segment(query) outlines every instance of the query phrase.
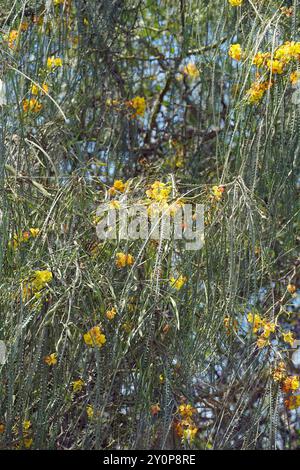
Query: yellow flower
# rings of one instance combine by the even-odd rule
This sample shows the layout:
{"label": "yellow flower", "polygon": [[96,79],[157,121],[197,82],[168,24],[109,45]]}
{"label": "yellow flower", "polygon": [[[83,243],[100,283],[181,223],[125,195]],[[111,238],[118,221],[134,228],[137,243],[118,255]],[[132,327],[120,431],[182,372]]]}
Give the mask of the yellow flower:
{"label": "yellow flower", "polygon": [[29,23],[27,21],[23,21],[20,25],[20,28],[22,32],[23,32],[27,31],[29,27]]}
{"label": "yellow flower", "polygon": [[61,58],[52,56],[53,57],[48,57],[47,62],[47,68],[50,70],[57,68],[62,66],[62,60]]}
{"label": "yellow flower", "polygon": [[117,313],[115,308],[113,307],[112,309],[107,311],[106,313],[106,317],[110,320],[113,320],[116,314]]}
{"label": "yellow flower", "polygon": [[240,45],[240,44],[236,43],[238,44],[232,44],[229,49],[229,56],[233,59],[239,61],[241,60],[242,56],[242,49]]}
{"label": "yellow flower", "polygon": [[[30,279],[25,280],[22,290],[22,295],[23,301],[26,301],[30,299],[33,294],[35,294],[43,289],[52,279],[52,272],[47,270],[42,270],[44,271],[35,271]],[[37,230],[39,229],[34,229]]]}
{"label": "yellow flower", "polygon": [[49,86],[45,83],[43,83],[42,86],[43,91],[46,93],[50,92],[49,91]]}
{"label": "yellow flower", "polygon": [[191,407],[193,406],[189,404],[182,404],[178,407],[178,411],[182,418],[189,418],[193,416],[193,413],[194,415],[196,411],[195,408]]}
{"label": "yellow flower", "polygon": [[20,239],[21,242],[27,242],[29,240],[30,236],[31,235],[29,231],[24,231],[21,236]]}
{"label": "yellow flower", "polygon": [[118,191],[122,193],[127,189],[128,184],[123,182],[122,180],[115,180],[113,185],[109,190],[109,194],[112,195],[113,195]]}
{"label": "yellow flower", "polygon": [[120,252],[116,254],[116,260],[115,262],[117,267],[120,268],[124,268],[124,267],[133,265],[134,261],[134,259],[132,255],[131,254],[127,254]]}
{"label": "yellow flower", "polygon": [[25,448],[29,449],[29,447],[30,449],[33,443],[33,439],[31,437],[27,437],[23,439],[23,441]]}
{"label": "yellow flower", "polygon": [[284,62],[282,62],[276,59],[272,60],[267,60],[267,62],[266,64],[268,69],[274,74],[282,74],[284,70]]}
{"label": "yellow flower", "polygon": [[183,286],[185,283],[187,279],[185,276],[181,275],[179,277],[175,278],[176,277],[171,277],[170,279],[170,283],[171,287],[177,290],[180,290]]}
{"label": "yellow flower", "polygon": [[292,395],[286,399],[285,402],[285,406],[290,410],[296,409],[296,408],[300,407],[300,395]]}
{"label": "yellow flower", "polygon": [[4,37],[7,39],[9,47],[12,49],[14,48],[18,39],[19,35],[19,31],[17,30],[11,30],[8,35],[8,36]]}
{"label": "yellow flower", "polygon": [[39,89],[37,85],[33,84],[31,87],[31,93],[34,95],[38,95]]}
{"label": "yellow flower", "polygon": [[134,110],[132,117],[141,116],[141,117],[144,116],[146,108],[146,102],[144,97],[136,96],[131,100],[126,102],[127,106],[128,106]]}
{"label": "yellow flower", "polygon": [[266,59],[270,57],[270,55],[271,54],[267,53],[258,52],[253,59],[252,63],[258,67],[260,67],[265,64]]}
{"label": "yellow flower", "polygon": [[128,321],[126,323],[125,321],[122,325],[122,328],[125,332],[129,334],[132,331],[133,327],[132,323]]}
{"label": "yellow flower", "polygon": [[34,238],[38,236],[40,231],[40,229],[36,228],[30,228],[29,230],[32,237]]}
{"label": "yellow flower", "polygon": [[34,290],[35,291],[39,291],[45,287],[48,283],[52,281],[53,276],[51,271],[45,270],[41,271],[38,270],[34,272],[34,279],[33,279],[31,284]]}
{"label": "yellow flower", "polygon": [[286,376],[286,367],[284,362],[282,361],[281,361],[276,368],[272,374],[274,381],[278,382],[282,382],[283,380]]}
{"label": "yellow flower", "polygon": [[90,405],[89,404],[86,408],[87,415],[89,419],[92,419],[94,415],[94,410],[92,406]]}
{"label": "yellow flower", "polygon": [[250,313],[247,315],[247,319],[250,324],[253,324],[253,332],[256,333],[259,329],[263,327],[264,323],[263,319],[257,314],[254,314]]}
{"label": "yellow flower", "polygon": [[[41,90],[40,89],[36,84],[33,84],[31,87],[31,94],[34,95],[38,95]],[[43,92],[44,92],[48,93],[49,89],[48,85],[45,83],[43,83],[41,87]]]}
{"label": "yellow flower", "polygon": [[282,388],[285,393],[291,392],[292,391],[296,391],[299,387],[300,384],[298,376],[290,376],[285,379],[282,385]]}
{"label": "yellow flower", "polygon": [[262,336],[260,336],[257,340],[257,347],[260,349],[268,345],[269,343],[267,338]]}
{"label": "yellow flower", "polygon": [[288,343],[291,346],[293,346],[293,344],[295,340],[295,339],[292,332],[290,331],[286,332],[288,333],[283,333],[283,338],[284,342]]}
{"label": "yellow flower", "polygon": [[159,403],[153,405],[152,404],[150,408],[152,416],[156,416],[161,410]]}
{"label": "yellow flower", "polygon": [[288,41],[278,47],[276,51],[275,50],[274,58],[277,59],[283,60],[285,62],[289,62],[293,59],[297,59],[300,53],[300,42]]}
{"label": "yellow flower", "polygon": [[159,376],[159,380],[160,384],[163,384],[164,382],[164,378],[163,374],[160,374]]}
{"label": "yellow flower", "polygon": [[262,336],[265,338],[269,338],[270,334],[275,332],[276,327],[275,323],[269,322],[265,322],[263,326],[263,331]]}
{"label": "yellow flower", "polygon": [[297,290],[297,288],[295,284],[290,283],[289,285],[288,283],[287,289],[289,293],[294,294]]}
{"label": "yellow flower", "polygon": [[85,343],[89,346],[96,346],[101,348],[106,342],[106,338],[101,329],[99,326],[93,326],[88,332],[83,335]]}
{"label": "yellow flower", "polygon": [[295,86],[298,82],[300,78],[300,72],[296,71],[293,71],[290,75],[290,81],[293,86]]}
{"label": "yellow flower", "polygon": [[188,76],[192,79],[198,78],[199,76],[199,71],[195,64],[193,63],[188,63],[183,69],[183,73]]}
{"label": "yellow flower", "polygon": [[112,209],[118,209],[116,210],[120,209],[120,202],[116,200],[114,200],[109,203],[111,204],[109,204]]}
{"label": "yellow flower", "polygon": [[44,362],[49,366],[52,366],[57,364],[57,353],[50,353],[52,354],[48,355],[44,358]]}
{"label": "yellow flower", "polygon": [[151,186],[149,190],[146,190],[146,194],[149,198],[158,202],[162,202],[167,200],[169,196],[171,191],[171,187],[168,185],[159,181],[155,181]]}
{"label": "yellow flower", "polygon": [[194,442],[196,434],[197,434],[198,430],[199,429],[195,426],[192,425],[183,430],[183,433],[182,440],[187,442],[190,444],[192,444]]}
{"label": "yellow flower", "polygon": [[230,5],[235,7],[236,6],[241,6],[243,1],[244,0],[229,0]]}
{"label": "yellow flower", "polygon": [[293,14],[293,7],[281,7],[280,9],[282,13],[283,14],[288,17],[291,17]]}
{"label": "yellow flower", "polygon": [[247,90],[246,95],[247,101],[251,104],[256,104],[263,98],[265,91],[273,85],[273,83],[269,81],[266,81],[262,82],[256,81],[251,85],[250,89]]}
{"label": "yellow flower", "polygon": [[29,430],[31,426],[31,421],[29,420],[25,420],[23,423],[23,432],[25,432]]}
{"label": "yellow flower", "polygon": [[81,379],[77,379],[79,380],[74,381],[71,383],[73,390],[74,393],[80,392],[85,384],[83,380]]}
{"label": "yellow flower", "polygon": [[22,103],[24,113],[32,112],[36,113],[40,112],[43,106],[36,98],[32,98],[30,99],[24,99]]}
{"label": "yellow flower", "polygon": [[213,186],[212,190],[214,197],[215,200],[216,198],[216,201],[220,201],[222,199],[225,188],[222,186]]}

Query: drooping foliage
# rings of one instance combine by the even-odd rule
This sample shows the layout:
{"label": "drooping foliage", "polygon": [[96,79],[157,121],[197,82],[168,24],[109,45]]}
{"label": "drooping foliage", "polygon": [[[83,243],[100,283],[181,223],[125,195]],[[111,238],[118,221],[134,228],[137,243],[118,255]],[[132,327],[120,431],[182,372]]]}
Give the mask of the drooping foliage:
{"label": "drooping foliage", "polygon": [[[297,261],[299,217],[300,45],[300,4],[298,0],[59,0],[1,1],[0,25],[1,187],[0,314],[0,448],[67,449],[181,449],[246,449],[299,448],[299,358],[295,341],[300,337]],[[150,218],[153,201],[173,214],[187,204],[204,204],[204,243],[202,249],[188,250],[184,242],[164,235],[163,223],[158,238],[99,240],[96,228],[101,218],[97,210],[103,202],[116,209],[125,202],[127,209],[138,203],[146,208]]]}

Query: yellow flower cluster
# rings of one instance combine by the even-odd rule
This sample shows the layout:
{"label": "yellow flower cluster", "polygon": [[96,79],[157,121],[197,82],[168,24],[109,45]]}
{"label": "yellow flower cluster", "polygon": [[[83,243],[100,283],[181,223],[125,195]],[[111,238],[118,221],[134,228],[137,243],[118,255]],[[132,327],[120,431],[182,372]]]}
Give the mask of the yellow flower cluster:
{"label": "yellow flower cluster", "polygon": [[295,342],[295,338],[292,332],[291,331],[287,331],[289,332],[283,333],[282,338],[283,336],[283,341],[291,346],[293,346],[294,342]]}
{"label": "yellow flower cluster", "polygon": [[249,313],[247,317],[248,322],[252,325],[252,329],[255,334],[261,331],[259,336],[257,340],[257,344],[258,348],[260,348],[264,347],[268,344],[270,335],[275,332],[276,328],[276,324],[272,322],[267,321],[260,317],[260,315],[256,313],[255,314],[251,313]]}
{"label": "yellow flower cluster", "polygon": [[62,59],[60,57],[50,56],[52,57],[48,57],[47,62],[47,68],[50,70],[52,70],[59,67],[62,67]]}
{"label": "yellow flower cluster", "polygon": [[187,278],[185,276],[181,275],[179,277],[175,278],[176,277],[171,277],[170,279],[170,283],[171,287],[177,290],[180,290],[186,282]]}
{"label": "yellow flower cluster", "polygon": [[287,287],[287,289],[290,294],[294,294],[297,290],[297,288],[295,284],[289,283]]}
{"label": "yellow flower cluster", "polygon": [[283,14],[288,17],[291,17],[293,14],[293,7],[281,7],[280,9],[282,13]]}
{"label": "yellow flower cluster", "polygon": [[25,284],[23,287],[23,301],[30,299],[31,296],[41,291],[48,283],[52,281],[53,276],[51,271],[45,270],[41,270],[43,271],[36,270],[33,275],[32,278],[25,282]]}
{"label": "yellow flower cluster", "polygon": [[293,60],[299,60],[300,52],[300,42],[290,41],[288,41],[283,44],[277,48],[274,54],[274,59],[276,60],[280,60],[285,64],[286,64]]}
{"label": "yellow flower cluster", "polygon": [[228,53],[231,58],[237,61],[240,61],[242,57],[242,50],[241,45],[237,43],[238,44],[232,44],[229,49],[229,51]]}
{"label": "yellow flower cluster", "polygon": [[31,283],[32,288],[36,291],[40,291],[41,290],[52,280],[53,276],[51,271],[47,270],[44,270],[40,271],[38,270],[34,272],[34,278],[32,282]]}
{"label": "yellow flower cluster", "polygon": [[282,74],[284,71],[284,63],[276,59],[272,60],[267,60],[266,65],[269,70],[272,74]]}
{"label": "yellow flower cluster", "polygon": [[101,329],[100,326],[93,326],[88,332],[83,335],[84,339],[84,342],[89,346],[96,346],[101,348],[106,342],[106,338]]}
{"label": "yellow flower cluster", "polygon": [[131,117],[133,117],[133,118],[138,116],[143,117],[145,113],[146,107],[146,101],[144,97],[137,96],[132,99],[126,102],[126,104],[129,108],[133,110],[133,113]]}
{"label": "yellow flower cluster", "polygon": [[93,405],[88,405],[86,408],[87,415],[89,419],[92,419],[94,416],[94,410],[92,406]]}
{"label": "yellow flower cluster", "polygon": [[223,197],[225,189],[224,186],[213,186],[212,189],[213,197],[216,201],[220,201]]}
{"label": "yellow flower cluster", "polygon": [[297,376],[289,376],[284,380],[282,384],[282,388],[283,392],[287,393],[296,391],[299,388],[300,384],[299,377]]}
{"label": "yellow flower cluster", "polygon": [[285,364],[282,360],[274,370],[272,374],[274,381],[280,383],[283,393],[290,394],[285,401],[285,406],[289,409],[294,409],[300,407],[300,395],[293,395],[294,392],[299,389],[300,383],[299,376],[287,376],[287,373]]}
{"label": "yellow flower cluster", "polygon": [[8,35],[7,35],[5,39],[7,40],[9,48],[13,49],[16,45],[16,43],[18,39],[19,35],[19,31],[17,30],[11,30]]}
{"label": "yellow flower cluster", "polygon": [[115,308],[114,307],[109,310],[105,312],[107,313],[105,314],[107,319],[109,320],[113,320],[116,315],[116,313],[117,313]]}
{"label": "yellow flower cluster", "polygon": [[134,257],[130,254],[120,252],[116,254],[116,260],[115,262],[117,267],[120,268],[124,268],[124,267],[133,265],[134,261]]}
{"label": "yellow flower cluster", "polygon": [[229,0],[230,5],[235,7],[237,6],[241,6],[243,2],[243,0]]}
{"label": "yellow flower cluster", "polygon": [[11,242],[10,241],[10,245],[13,249],[17,249],[22,243],[26,242],[31,238],[36,238],[38,235],[40,231],[38,228],[30,228],[29,231],[24,231],[19,235],[15,234]]}
{"label": "yellow flower cluster", "polygon": [[[271,333],[275,333],[276,329],[276,324],[272,322],[264,320],[259,314],[255,313],[249,313],[247,317],[248,322],[252,325],[252,330],[254,334],[260,333],[259,337],[257,341],[257,346],[260,348],[265,346],[268,344],[268,340],[271,334]],[[295,339],[294,335],[291,331],[287,331],[282,333],[282,337],[283,341],[291,346],[293,346]]]}
{"label": "yellow flower cluster", "polygon": [[12,30],[7,34],[4,37],[4,39],[7,43],[10,49],[14,49],[15,48],[20,35],[18,34],[21,32],[27,31],[29,24],[25,21],[21,23],[18,30],[16,29]]}
{"label": "yellow flower cluster", "polygon": [[[274,84],[270,78],[272,76],[281,75],[287,70],[287,65],[295,61],[299,62],[300,58],[300,42],[288,41],[276,48],[275,53],[258,51],[252,59],[252,64],[258,69],[264,69],[264,79],[257,72],[255,81],[246,92],[246,99],[249,104],[256,104],[260,102],[266,91]],[[229,56],[233,59],[239,61],[245,55],[242,50],[241,45],[237,43],[238,44],[232,44],[229,49]],[[300,78],[300,73],[295,69],[290,75],[290,83],[295,86],[298,82]]]}
{"label": "yellow flower cluster", "polygon": [[264,65],[266,64],[267,59],[269,59],[271,55],[267,51],[267,53],[258,52],[254,57],[252,61],[253,65],[257,66],[259,68]]}
{"label": "yellow flower cluster", "polygon": [[282,361],[280,361],[275,369],[272,374],[272,376],[275,382],[281,382],[285,379],[286,375],[286,366],[284,362]]}
{"label": "yellow flower cluster", "polygon": [[29,420],[25,420],[23,424],[23,443],[24,447],[28,449],[32,447],[33,442],[31,425],[31,421]]}
{"label": "yellow flower cluster", "polygon": [[43,83],[41,87],[42,90],[40,90],[40,89],[37,85],[33,84],[32,83],[31,90],[31,94],[37,96],[40,92],[40,91],[44,94],[49,92],[49,88],[47,84],[45,83]]}
{"label": "yellow flower cluster", "polygon": [[128,183],[125,183],[121,180],[115,180],[112,187],[108,191],[111,196],[115,195],[117,191],[123,193],[124,193],[128,186]]}
{"label": "yellow flower cluster", "polygon": [[168,185],[159,181],[155,181],[151,186],[150,189],[146,190],[146,193],[147,197],[154,201],[159,202],[165,201],[167,200],[169,196],[171,191],[171,187]]}
{"label": "yellow flower cluster", "polygon": [[37,98],[33,98],[29,99],[24,99],[22,103],[24,113],[30,113],[28,112],[38,113],[40,112],[43,106],[41,102],[39,102]]}
{"label": "yellow flower cluster", "polygon": [[57,364],[57,353],[52,353],[48,355],[44,358],[45,365],[46,363],[48,366],[52,366]]}
{"label": "yellow flower cluster", "polygon": [[183,74],[191,78],[191,79],[195,79],[199,77],[199,71],[197,67],[194,63],[188,63],[183,69]]}
{"label": "yellow flower cluster", "polygon": [[77,379],[79,380],[76,380],[71,383],[72,387],[74,393],[77,393],[81,391],[85,384],[83,380],[81,379]]}
{"label": "yellow flower cluster", "polygon": [[300,395],[291,395],[284,402],[286,407],[290,410],[296,409],[296,408],[300,407]]}
{"label": "yellow flower cluster", "polygon": [[151,405],[150,409],[152,416],[154,416],[158,415],[158,414],[161,410],[159,403],[157,403],[152,405]]}
{"label": "yellow flower cluster", "polygon": [[198,431],[198,427],[195,424],[193,417],[196,413],[196,410],[189,404],[181,404],[178,408],[177,412],[179,419],[175,421],[174,425],[177,435],[181,438],[183,442],[187,442],[190,446],[194,442],[196,435]]}
{"label": "yellow flower cluster", "polygon": [[[300,57],[300,42],[288,41],[281,45],[275,50],[273,55],[269,52],[263,52],[259,51],[253,58],[252,63],[258,68],[264,68],[271,73],[275,75],[280,75],[284,73],[286,67],[290,62],[295,61],[299,61]],[[291,82],[294,83],[299,79],[297,72],[293,72],[290,78]]]}
{"label": "yellow flower cluster", "polygon": [[257,81],[253,83],[246,93],[246,98],[249,104],[257,104],[263,97],[265,93],[273,84],[273,83],[267,80],[267,81],[260,82],[258,79]]}

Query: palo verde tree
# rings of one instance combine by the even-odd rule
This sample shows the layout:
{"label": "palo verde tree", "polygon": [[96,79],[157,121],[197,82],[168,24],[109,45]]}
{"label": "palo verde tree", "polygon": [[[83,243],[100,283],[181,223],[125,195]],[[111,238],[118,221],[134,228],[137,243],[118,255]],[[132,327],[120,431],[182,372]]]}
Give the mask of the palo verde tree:
{"label": "palo verde tree", "polygon": [[[55,449],[299,449],[300,363],[296,340],[300,338],[297,261],[299,215],[300,47],[300,0],[40,0],[1,0],[0,29],[0,156],[1,207],[0,272],[0,448]],[[123,206],[128,213],[137,204],[145,209],[147,222],[157,220],[158,236],[100,238],[98,228],[104,220],[98,209],[104,205],[117,213]],[[172,222],[187,206],[204,205],[204,246],[188,250],[186,242],[166,233],[165,213]],[[179,219],[184,235],[187,221]]]}

